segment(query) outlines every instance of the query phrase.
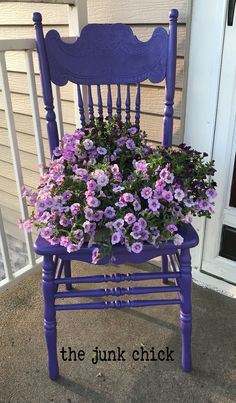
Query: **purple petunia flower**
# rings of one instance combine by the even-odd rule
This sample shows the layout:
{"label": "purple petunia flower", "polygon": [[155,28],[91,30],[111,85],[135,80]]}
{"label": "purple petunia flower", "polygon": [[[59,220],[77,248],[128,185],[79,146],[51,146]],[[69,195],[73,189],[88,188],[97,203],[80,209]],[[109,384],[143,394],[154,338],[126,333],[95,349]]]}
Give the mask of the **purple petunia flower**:
{"label": "purple petunia flower", "polygon": [[142,230],[146,229],[147,225],[147,223],[144,218],[143,219],[142,217],[138,219],[138,223],[140,226]]}
{"label": "purple petunia flower", "polygon": [[99,259],[100,254],[99,250],[100,249],[96,247],[96,248],[93,249],[92,254],[92,262],[93,264],[97,264],[97,263]]}
{"label": "purple petunia flower", "polygon": [[71,212],[74,216],[75,215],[79,214],[80,210],[80,204],[78,203],[73,203],[70,207]]}
{"label": "purple petunia flower", "polygon": [[136,220],[136,218],[134,214],[132,213],[127,213],[124,217],[124,221],[129,224],[129,225],[134,223]]}
{"label": "purple petunia flower", "polygon": [[141,233],[133,231],[129,234],[136,240],[141,239]]}
{"label": "purple petunia flower", "polygon": [[134,200],[133,205],[135,211],[140,211],[141,209],[141,205],[139,201],[138,200]]}
{"label": "purple petunia flower", "polygon": [[42,228],[40,232],[40,234],[44,239],[48,239],[52,236],[53,232],[53,228],[51,227],[44,227],[46,228]]}
{"label": "purple petunia flower", "polygon": [[179,229],[173,224],[168,224],[166,228],[168,231],[172,233],[173,232],[175,232]]}
{"label": "purple petunia flower", "polygon": [[99,155],[106,155],[107,153],[107,149],[104,147],[97,147],[97,151]]}
{"label": "purple petunia flower", "polygon": [[128,139],[126,142],[126,146],[128,149],[132,151],[133,150],[137,147],[136,146],[133,140],[132,139]]}
{"label": "purple petunia flower", "polygon": [[60,220],[59,221],[60,225],[64,226],[62,227],[67,227],[71,224],[71,220],[64,216],[61,216]]}
{"label": "purple petunia flower", "polygon": [[79,250],[79,245],[77,244],[70,243],[67,247],[67,252],[70,253],[75,252]]}
{"label": "purple petunia flower", "polygon": [[102,187],[104,187],[109,183],[109,179],[107,175],[103,174],[103,175],[98,176],[97,180],[97,184]]}
{"label": "purple petunia flower", "polygon": [[143,188],[141,192],[141,196],[145,199],[151,198],[152,196],[152,189],[150,187],[146,187],[144,188]]}
{"label": "purple petunia flower", "polygon": [[158,210],[160,207],[161,206],[158,200],[159,199],[149,198],[148,201],[149,209],[154,212]]}
{"label": "purple petunia flower", "polygon": [[137,133],[138,129],[136,127],[132,127],[128,129],[128,131],[130,134],[134,134]]}
{"label": "purple petunia flower", "polygon": [[209,210],[210,206],[211,208],[211,204],[208,200],[202,199],[201,198],[198,202],[198,206],[201,207],[199,208],[205,211]]}
{"label": "purple petunia flower", "polygon": [[141,161],[137,161],[134,163],[135,169],[144,173],[148,172],[147,171],[147,168],[148,166],[145,160],[139,160]]}
{"label": "purple petunia flower", "polygon": [[90,221],[94,220],[93,219],[93,210],[91,208],[87,207],[86,206],[84,210],[85,216],[85,218]]}
{"label": "purple petunia flower", "polygon": [[93,214],[93,220],[97,222],[101,221],[103,217],[103,211],[101,210],[97,210],[99,211],[95,211]]}
{"label": "purple petunia flower", "polygon": [[217,195],[217,193],[215,189],[211,188],[206,191],[206,196],[210,198],[215,198]]}
{"label": "purple petunia flower", "polygon": [[87,183],[87,189],[91,191],[94,191],[95,190],[97,185],[96,186],[96,182],[93,180],[89,180]]}
{"label": "purple petunia flower", "polygon": [[126,202],[133,202],[134,200],[134,196],[130,193],[125,193],[121,196],[123,197],[123,201]]}
{"label": "purple petunia flower", "polygon": [[107,218],[112,219],[115,215],[115,209],[113,207],[109,206],[104,210],[104,216]]}
{"label": "purple petunia flower", "polygon": [[101,202],[95,197],[93,196],[89,196],[87,199],[87,203],[89,207],[93,207],[94,208],[99,206]]}
{"label": "purple petunia flower", "polygon": [[171,191],[167,191],[165,189],[162,193],[162,196],[166,201],[171,202],[173,199],[173,195]]}
{"label": "purple petunia flower", "polygon": [[120,218],[121,219],[117,219],[115,222],[114,220],[113,226],[117,231],[121,229],[122,228],[124,224],[124,220]]}
{"label": "purple petunia flower", "polygon": [[119,166],[116,164],[114,164],[111,169],[112,174],[115,175],[119,173]]}
{"label": "purple petunia flower", "polygon": [[140,242],[134,242],[131,247],[131,251],[135,253],[139,253],[141,252],[143,248],[143,244]]}
{"label": "purple petunia flower", "polygon": [[177,201],[181,202],[185,196],[185,194],[183,190],[179,188],[175,190],[174,193],[174,197]]}
{"label": "purple petunia flower", "polygon": [[71,238],[67,236],[61,236],[60,241],[60,245],[67,248],[72,242],[71,243]]}
{"label": "purple petunia flower", "polygon": [[120,232],[116,231],[118,232],[114,232],[112,235],[111,242],[113,245],[119,243],[121,239],[121,235]]}
{"label": "purple petunia flower", "polygon": [[85,139],[83,142],[83,147],[84,145],[85,150],[87,150],[87,151],[92,149],[93,147],[93,141],[89,139]]}

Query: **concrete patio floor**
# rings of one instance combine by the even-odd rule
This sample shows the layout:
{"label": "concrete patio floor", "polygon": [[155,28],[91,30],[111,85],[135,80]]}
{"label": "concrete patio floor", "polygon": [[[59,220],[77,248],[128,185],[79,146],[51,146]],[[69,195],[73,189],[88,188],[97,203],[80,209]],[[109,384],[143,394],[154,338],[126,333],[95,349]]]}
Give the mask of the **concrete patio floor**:
{"label": "concrete patio floor", "polygon": [[[193,369],[189,375],[181,371],[181,343],[179,327],[179,306],[167,306],[117,310],[95,311],[79,311],[58,312],[58,353],[62,347],[85,351],[84,361],[63,361],[59,353],[60,377],[56,383],[48,379],[47,372],[47,356],[43,330],[43,306],[40,273],[33,273],[13,288],[2,293],[0,297],[1,314],[0,331],[1,342],[0,357],[0,402],[27,403],[61,402],[65,403],[82,402],[124,403],[130,402],[236,402],[236,301],[193,284],[192,298],[193,302],[193,335],[192,339]],[[174,361],[134,361],[131,355],[134,349],[139,351],[141,347],[148,350],[153,346],[156,352],[167,347],[174,351],[173,355]],[[97,345],[100,350],[120,348],[125,351],[126,362],[115,361],[92,363],[93,350]],[[76,264],[72,270],[78,274],[105,272],[103,267],[92,267],[86,264]],[[151,263],[129,268],[129,272],[157,270]],[[105,271],[116,272],[126,272],[128,267],[118,268],[111,266]]]}

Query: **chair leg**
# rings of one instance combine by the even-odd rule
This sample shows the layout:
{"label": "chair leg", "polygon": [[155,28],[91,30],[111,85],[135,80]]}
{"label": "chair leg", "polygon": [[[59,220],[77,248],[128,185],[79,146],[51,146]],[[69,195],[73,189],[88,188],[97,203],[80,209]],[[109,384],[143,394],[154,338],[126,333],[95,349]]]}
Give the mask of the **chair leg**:
{"label": "chair leg", "polygon": [[[167,273],[168,271],[168,260],[167,255],[163,255],[162,258],[162,271],[163,273]],[[164,284],[168,284],[168,278],[164,278],[163,280],[162,278],[162,283]]]}
{"label": "chair leg", "polygon": [[43,263],[42,283],[43,287],[44,301],[44,327],[47,346],[48,352],[48,368],[49,376],[52,380],[56,380],[58,378],[59,374],[57,355],[57,347],[56,343],[57,339],[56,322],[56,312],[54,306],[54,302],[55,300],[54,295],[56,288],[54,281],[55,273],[55,264],[53,260],[53,256],[44,256]]}
{"label": "chair leg", "polygon": [[[71,261],[64,261],[64,270],[65,276],[66,278],[70,278],[71,276]],[[66,284],[66,290],[72,290],[72,284]]]}
{"label": "chair leg", "polygon": [[180,322],[182,338],[182,366],[184,371],[188,372],[192,369],[191,346],[192,317],[191,298],[191,285],[192,281],[191,268],[191,257],[189,249],[181,250],[180,259],[180,269],[181,273],[180,282],[180,289],[181,287],[180,296],[181,301],[180,308]]}

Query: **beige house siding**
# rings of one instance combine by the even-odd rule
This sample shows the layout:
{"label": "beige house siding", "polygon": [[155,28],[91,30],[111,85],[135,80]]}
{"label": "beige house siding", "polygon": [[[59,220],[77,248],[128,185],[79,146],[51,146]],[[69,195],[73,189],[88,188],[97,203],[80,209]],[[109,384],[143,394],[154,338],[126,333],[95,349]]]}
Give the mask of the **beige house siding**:
{"label": "beige house siding", "polygon": [[[174,120],[174,144],[179,143],[182,139],[182,129],[181,118],[184,113],[183,91],[185,80],[184,73],[185,69],[186,41],[186,24],[188,12],[188,0],[175,0],[171,2],[151,0],[88,0],[88,22],[108,23],[121,22],[129,24],[139,39],[146,40],[150,37],[153,30],[158,24],[168,28],[168,13],[170,6],[179,9],[180,13],[178,31],[178,47],[177,72]],[[10,86],[18,140],[25,184],[32,187],[36,187],[39,178],[32,118],[32,112],[30,103],[24,52],[7,52],[6,55]],[[0,6],[0,39],[29,38],[34,36],[34,29],[32,25],[32,11],[41,11],[46,31],[54,27],[64,36],[68,36],[68,5],[3,2]],[[20,234],[15,228],[16,219],[19,215],[17,195],[12,164],[2,96],[0,91],[0,202],[5,219],[7,232]],[[157,85],[146,82],[141,85],[141,126],[149,135],[150,142],[161,142],[164,104],[164,82]],[[70,132],[74,130],[75,125],[72,84],[61,88],[62,107],[63,111],[64,131]],[[34,61],[42,130],[47,157],[49,157],[41,87],[36,51],[34,54]],[[135,87],[131,87],[131,93],[135,91]],[[122,91],[123,97],[124,106],[124,91]]]}

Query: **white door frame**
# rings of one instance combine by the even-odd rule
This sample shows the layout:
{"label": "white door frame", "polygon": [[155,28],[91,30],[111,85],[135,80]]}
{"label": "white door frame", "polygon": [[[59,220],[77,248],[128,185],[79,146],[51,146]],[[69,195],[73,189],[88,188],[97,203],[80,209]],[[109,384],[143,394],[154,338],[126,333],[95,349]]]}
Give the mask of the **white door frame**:
{"label": "white door frame", "polygon": [[[218,99],[224,39],[227,4],[228,0],[193,0],[189,58],[187,89],[186,100],[186,108],[184,138],[185,142],[200,151],[204,151],[208,153],[210,159],[212,159]],[[226,282],[213,277],[201,271],[206,220],[202,218],[194,220],[194,226],[197,230],[200,240],[199,244],[196,248],[192,249],[193,279],[200,284],[207,287],[215,289],[228,295],[236,298],[236,287]]]}

